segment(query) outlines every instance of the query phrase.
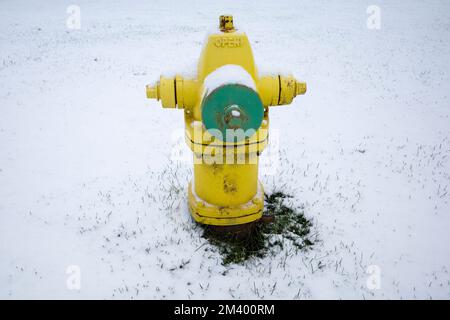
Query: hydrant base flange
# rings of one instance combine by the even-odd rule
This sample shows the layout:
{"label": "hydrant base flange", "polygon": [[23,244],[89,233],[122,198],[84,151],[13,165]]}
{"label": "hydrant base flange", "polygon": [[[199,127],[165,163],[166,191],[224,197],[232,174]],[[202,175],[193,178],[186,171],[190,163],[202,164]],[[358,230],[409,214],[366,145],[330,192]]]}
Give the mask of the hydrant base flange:
{"label": "hydrant base flange", "polygon": [[196,222],[203,224],[221,226],[239,225],[249,223],[258,220],[262,217],[264,205],[264,192],[262,184],[258,181],[258,187],[255,195],[249,202],[235,206],[218,206],[207,202],[198,197],[195,193],[194,186],[191,180],[188,187],[188,200],[190,213]]}

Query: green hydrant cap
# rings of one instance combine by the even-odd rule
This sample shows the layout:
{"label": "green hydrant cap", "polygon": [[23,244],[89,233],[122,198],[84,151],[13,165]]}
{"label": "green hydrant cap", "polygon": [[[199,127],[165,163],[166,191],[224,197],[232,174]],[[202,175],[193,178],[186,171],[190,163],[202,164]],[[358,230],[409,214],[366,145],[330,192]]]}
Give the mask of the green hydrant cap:
{"label": "green hydrant cap", "polygon": [[[202,104],[202,120],[207,130],[213,135],[217,137],[217,130],[221,132],[221,140],[228,142],[239,141],[250,137],[258,130],[261,125],[264,114],[264,107],[258,94],[252,89],[246,86],[238,84],[227,84],[217,88],[204,98]],[[233,129],[241,129],[240,135],[238,131],[233,136]],[[227,132],[228,128],[232,130]]]}

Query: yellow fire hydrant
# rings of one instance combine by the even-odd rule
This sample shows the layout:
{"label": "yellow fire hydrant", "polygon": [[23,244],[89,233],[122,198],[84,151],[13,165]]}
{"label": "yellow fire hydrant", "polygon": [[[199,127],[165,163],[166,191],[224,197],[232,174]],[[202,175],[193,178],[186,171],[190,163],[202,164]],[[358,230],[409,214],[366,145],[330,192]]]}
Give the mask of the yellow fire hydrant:
{"label": "yellow fire hydrant", "polygon": [[276,75],[259,77],[256,68],[250,43],[245,33],[234,28],[232,15],[220,16],[220,30],[216,33],[210,34],[199,59],[197,79],[185,79],[178,75],[171,78],[161,77],[155,85],[146,85],[147,98],[161,100],[163,108],[177,108],[184,109],[185,128],[185,141],[194,153],[194,177],[188,187],[188,199],[191,216],[199,223],[217,226],[234,226],[255,222],[262,217],[264,205],[264,193],[262,185],[258,180],[258,157],[268,143],[268,135],[269,121],[268,116],[269,106],[290,104],[295,96],[306,93],[306,83],[297,81],[291,76]]}

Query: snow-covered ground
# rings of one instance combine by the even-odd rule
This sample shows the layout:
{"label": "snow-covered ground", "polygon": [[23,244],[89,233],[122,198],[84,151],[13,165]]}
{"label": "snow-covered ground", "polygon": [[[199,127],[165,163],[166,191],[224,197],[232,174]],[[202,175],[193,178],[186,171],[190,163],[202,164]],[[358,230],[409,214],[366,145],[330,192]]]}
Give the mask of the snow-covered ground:
{"label": "snow-covered ground", "polygon": [[[28,1],[10,0],[0,2],[0,279],[0,298],[285,298],[450,298],[450,96],[450,1],[217,1]],[[220,13],[233,13],[235,24],[249,35],[260,72],[289,71],[309,84],[307,95],[296,98],[293,105],[271,109],[271,127],[279,131],[280,161],[277,173],[262,170],[261,178],[268,192],[281,188],[295,195],[295,203],[305,206],[305,215],[314,220],[314,229],[320,241],[310,251],[296,254],[288,247],[273,257],[252,260],[244,265],[221,266],[221,258],[190,219],[186,203],[186,186],[191,174],[191,162],[171,161],[175,133],[183,128],[183,111],[162,109],[158,102],[145,99],[145,85],[157,79],[160,74],[193,74],[206,32],[216,27]],[[67,29],[67,6],[74,4],[81,8],[81,30]],[[375,4],[381,9],[381,29],[367,29],[368,6]]]}

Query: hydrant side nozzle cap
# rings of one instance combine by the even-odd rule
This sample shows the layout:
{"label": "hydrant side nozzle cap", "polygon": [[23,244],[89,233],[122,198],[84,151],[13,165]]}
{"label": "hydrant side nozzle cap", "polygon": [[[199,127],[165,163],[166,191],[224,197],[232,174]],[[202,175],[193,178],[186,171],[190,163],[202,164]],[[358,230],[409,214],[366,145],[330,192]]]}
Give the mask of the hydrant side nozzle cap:
{"label": "hydrant side nozzle cap", "polygon": [[146,86],[146,92],[147,98],[152,99],[160,100],[159,94],[159,90],[158,89],[159,85],[159,81],[155,86],[149,85]]}
{"label": "hydrant side nozzle cap", "polygon": [[296,95],[298,95],[305,94],[307,90],[307,86],[306,82],[298,82],[297,80],[296,85]]}

